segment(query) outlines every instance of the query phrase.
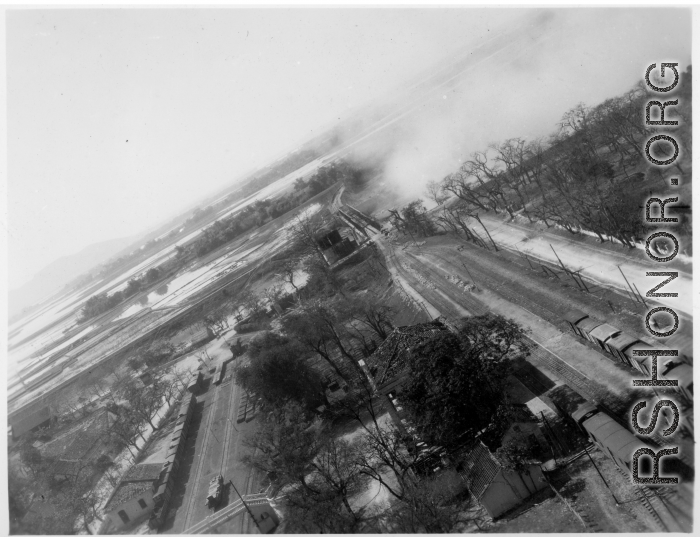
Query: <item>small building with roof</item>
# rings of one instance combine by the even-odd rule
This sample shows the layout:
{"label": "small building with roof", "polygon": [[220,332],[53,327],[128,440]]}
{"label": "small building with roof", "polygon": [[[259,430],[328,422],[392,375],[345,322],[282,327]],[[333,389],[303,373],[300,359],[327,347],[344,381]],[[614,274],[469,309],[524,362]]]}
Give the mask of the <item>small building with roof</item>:
{"label": "small building with roof", "polygon": [[347,256],[356,250],[358,245],[356,238],[350,228],[342,227],[343,228],[335,229],[324,235],[317,240],[318,246],[329,265],[331,265],[337,261]]}
{"label": "small building with roof", "polygon": [[19,439],[22,435],[39,428],[48,426],[51,420],[52,414],[49,406],[31,406],[9,415],[8,419],[9,433],[10,437],[14,440]]}
{"label": "small building with roof", "polygon": [[389,335],[378,347],[373,354],[366,359],[366,367],[379,392],[384,395],[399,391],[406,377],[406,367],[409,355],[412,349],[435,336],[435,334],[449,330],[442,322],[436,320],[431,322],[399,327],[393,330]]}
{"label": "small building with roof", "polygon": [[129,469],[123,477],[103,508],[106,518],[110,522],[108,530],[112,533],[121,529],[128,525],[145,518],[150,514],[154,506],[153,496],[158,486],[161,473],[163,469],[163,463],[154,463],[152,464],[138,464]]}
{"label": "small building with roof", "polygon": [[470,492],[492,518],[496,518],[507,512],[538,491],[548,487],[540,466],[533,463],[525,472],[517,472],[506,468],[482,442],[478,441],[467,454],[461,464],[460,474],[465,481]]}
{"label": "small building with roof", "polygon": [[85,463],[78,460],[57,460],[51,468],[51,473],[55,479],[60,480],[74,479],[86,465]]}
{"label": "small building with roof", "polygon": [[400,394],[402,386],[406,379],[407,373],[407,363],[411,350],[421,343],[430,339],[437,333],[449,330],[442,322],[436,320],[431,322],[395,328],[370,356],[359,360],[360,365],[365,371],[376,392],[382,396],[393,422],[404,435],[407,431],[406,420],[401,418],[395,405],[395,396]]}

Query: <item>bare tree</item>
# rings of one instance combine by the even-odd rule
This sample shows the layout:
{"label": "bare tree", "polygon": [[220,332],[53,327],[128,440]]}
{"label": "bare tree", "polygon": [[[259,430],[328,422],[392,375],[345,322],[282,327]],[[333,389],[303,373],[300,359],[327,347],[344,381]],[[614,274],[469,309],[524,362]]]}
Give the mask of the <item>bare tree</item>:
{"label": "bare tree", "polygon": [[292,286],[296,295],[299,299],[299,289],[295,283],[296,272],[297,262],[295,259],[287,259],[282,262],[280,269],[281,269],[280,274],[284,281]]}
{"label": "bare tree", "polygon": [[438,181],[432,180],[428,182],[426,189],[426,193],[429,199],[433,200],[437,205],[442,205],[449,197],[445,192],[442,184]]}
{"label": "bare tree", "polygon": [[320,263],[328,266],[328,263],[316,238],[319,232],[319,227],[314,222],[314,217],[301,213],[295,216],[290,222],[290,232],[292,240],[296,243],[302,254],[310,254],[315,256]]}

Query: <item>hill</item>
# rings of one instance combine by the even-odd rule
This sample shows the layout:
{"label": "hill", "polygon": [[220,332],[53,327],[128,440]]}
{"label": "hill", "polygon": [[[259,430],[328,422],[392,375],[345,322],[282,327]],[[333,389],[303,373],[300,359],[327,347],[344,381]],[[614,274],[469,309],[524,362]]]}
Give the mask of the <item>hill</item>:
{"label": "hill", "polygon": [[28,307],[45,300],[60,290],[65,285],[79,275],[85,273],[97,265],[105,261],[133,243],[139,237],[128,237],[109,240],[93,244],[74,254],[62,257],[51,263],[40,271],[27,283],[16,289],[8,291],[9,315],[11,317]]}

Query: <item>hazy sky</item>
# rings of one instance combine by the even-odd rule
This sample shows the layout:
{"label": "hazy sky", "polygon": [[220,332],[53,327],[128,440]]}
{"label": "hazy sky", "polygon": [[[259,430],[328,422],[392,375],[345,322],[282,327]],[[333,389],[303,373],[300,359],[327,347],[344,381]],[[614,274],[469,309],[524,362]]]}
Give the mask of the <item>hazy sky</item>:
{"label": "hazy sky", "polygon": [[[296,146],[356,108],[472,42],[475,46],[502,30],[517,27],[529,14],[511,9],[219,9],[11,10],[6,13],[7,44],[9,180],[9,287],[17,287],[54,259],[99,241],[136,234],[189,207],[200,198],[230,184],[237,175]],[[524,137],[553,129],[552,120],[577,101],[595,102],[628,89],[652,61],[690,60],[690,10],[594,10],[558,12],[532,51],[501,58],[504,67],[489,79],[477,67],[473,84],[462,93],[463,105],[449,110],[451,115],[480,121],[475,143],[504,133],[516,123]],[[446,119],[439,115],[413,125],[433,129]],[[490,103],[468,100],[477,95],[496,95]],[[442,155],[433,136],[427,151]],[[659,31],[661,18],[667,31]]]}

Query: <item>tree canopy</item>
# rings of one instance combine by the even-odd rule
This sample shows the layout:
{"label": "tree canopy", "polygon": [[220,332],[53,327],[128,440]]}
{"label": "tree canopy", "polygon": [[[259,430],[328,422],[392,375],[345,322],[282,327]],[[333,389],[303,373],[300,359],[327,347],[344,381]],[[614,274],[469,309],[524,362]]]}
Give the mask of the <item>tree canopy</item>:
{"label": "tree canopy", "polygon": [[297,342],[273,332],[265,332],[250,341],[248,349],[251,358],[249,364],[236,367],[236,382],[246,390],[260,396],[269,405],[275,408],[280,408],[290,400],[312,410],[326,403],[324,378],[308,362],[308,352]]}
{"label": "tree canopy", "polygon": [[440,332],[418,346],[409,353],[407,380],[400,394],[400,400],[421,435],[430,443],[447,447],[456,445],[465,434],[474,433],[488,426],[493,416],[503,401],[504,382],[509,370],[509,359],[527,352],[522,344],[524,332],[517,324],[498,315],[487,314],[465,320],[458,333]]}

